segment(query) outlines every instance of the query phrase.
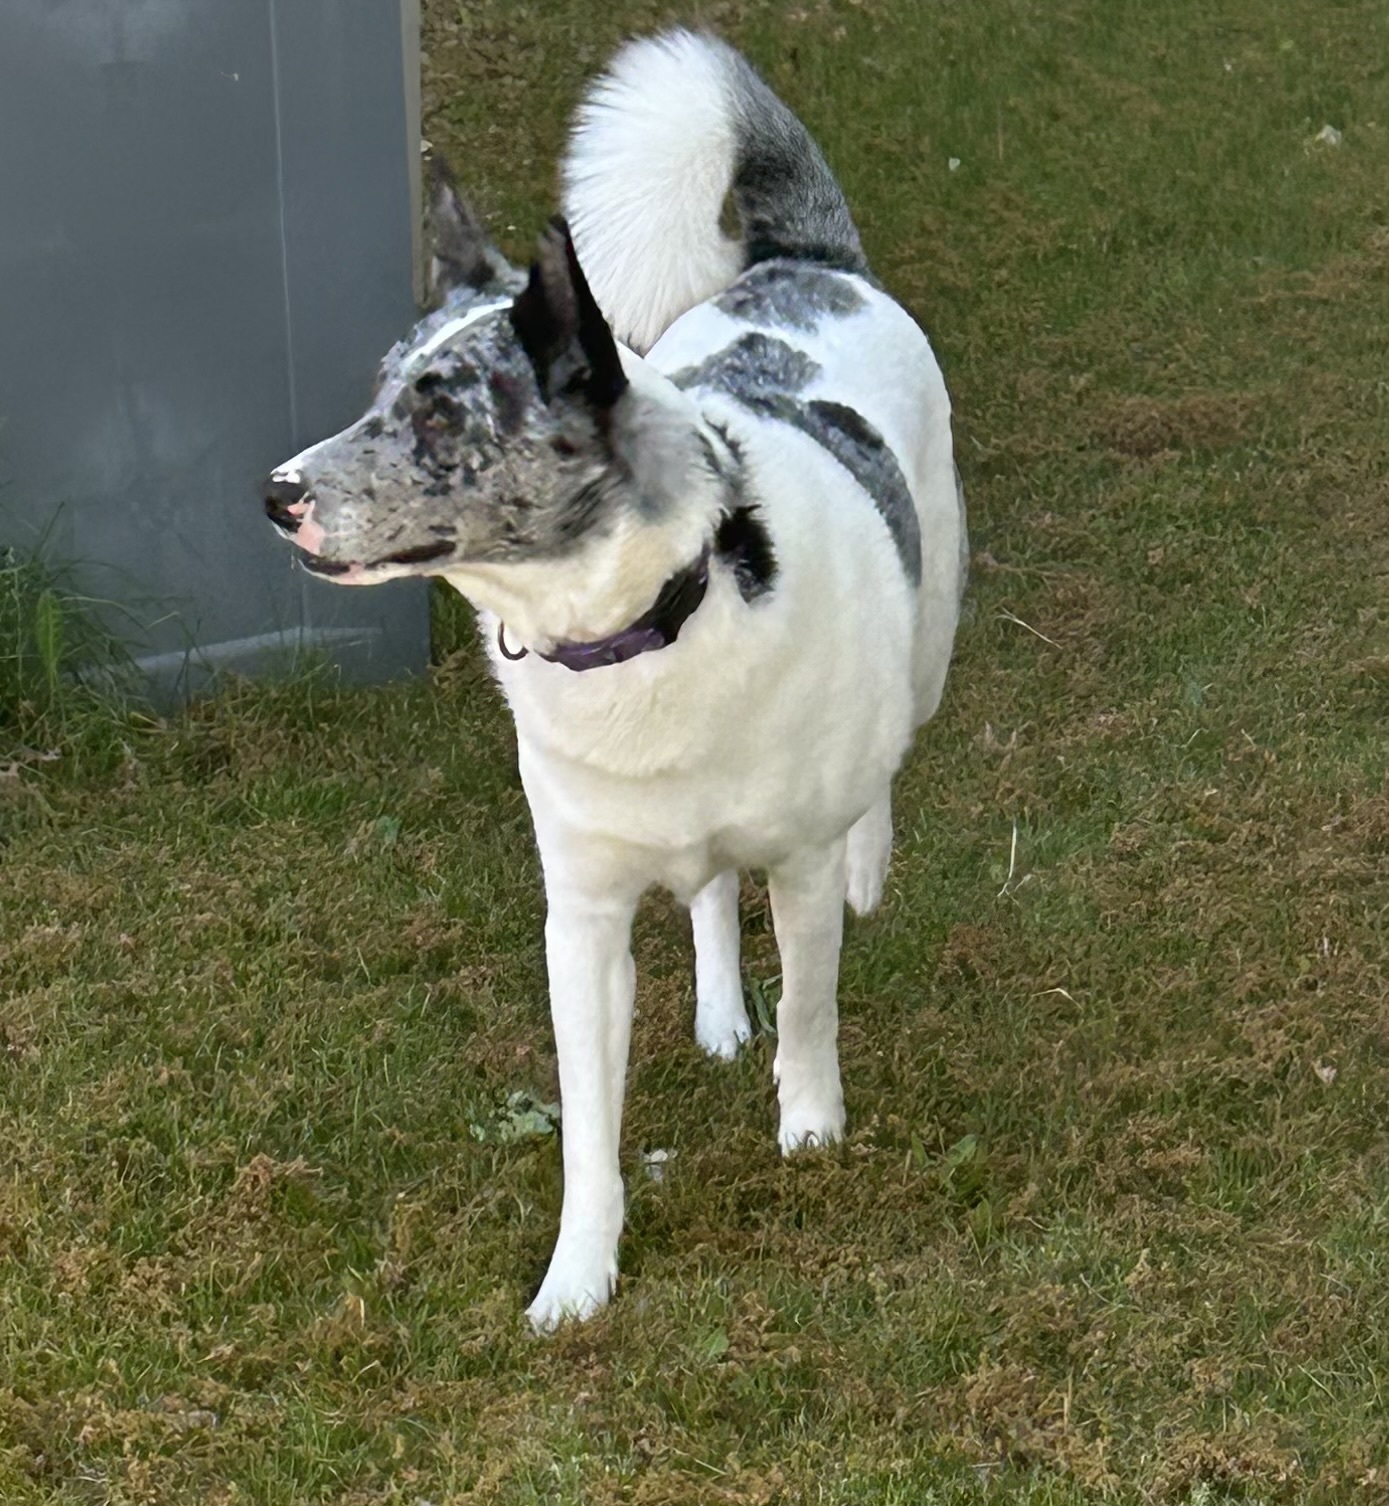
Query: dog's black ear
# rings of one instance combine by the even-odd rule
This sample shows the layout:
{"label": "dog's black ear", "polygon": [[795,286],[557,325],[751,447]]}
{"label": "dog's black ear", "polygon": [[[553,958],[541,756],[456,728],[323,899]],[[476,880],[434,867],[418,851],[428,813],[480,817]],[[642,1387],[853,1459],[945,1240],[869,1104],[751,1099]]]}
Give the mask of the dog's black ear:
{"label": "dog's black ear", "polygon": [[430,243],[429,288],[430,300],[436,302],[453,289],[463,287],[481,291],[504,285],[513,274],[513,269],[490,239],[479,217],[458,191],[446,160],[435,152],[429,162],[428,234]]}
{"label": "dog's black ear", "polygon": [[531,362],[546,401],[559,392],[580,391],[594,408],[603,411],[613,407],[627,386],[617,345],[582,272],[567,223],[557,215],[541,237],[527,287],[516,297],[510,312],[512,325]]}

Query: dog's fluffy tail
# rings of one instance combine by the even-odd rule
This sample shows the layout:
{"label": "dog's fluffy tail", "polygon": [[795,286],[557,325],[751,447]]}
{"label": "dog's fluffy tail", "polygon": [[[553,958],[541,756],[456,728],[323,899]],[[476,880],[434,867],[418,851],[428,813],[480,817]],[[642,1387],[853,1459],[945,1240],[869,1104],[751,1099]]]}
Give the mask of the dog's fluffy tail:
{"label": "dog's fluffy tail", "polygon": [[[565,207],[584,272],[617,337],[644,353],[677,316],[724,288],[748,266],[777,256],[804,259],[855,271],[866,270],[860,240],[839,187],[813,139],[740,54],[711,36],[680,30],[627,44],[590,88],[579,109],[563,168]],[[721,227],[725,200],[731,197],[742,233],[732,238]]]}

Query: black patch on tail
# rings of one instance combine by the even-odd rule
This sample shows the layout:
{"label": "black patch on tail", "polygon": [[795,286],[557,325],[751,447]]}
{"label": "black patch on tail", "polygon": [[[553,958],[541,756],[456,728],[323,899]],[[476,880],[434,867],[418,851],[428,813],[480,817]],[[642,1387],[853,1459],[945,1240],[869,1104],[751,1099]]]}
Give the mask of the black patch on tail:
{"label": "black patch on tail", "polygon": [[867,265],[858,233],[840,188],[812,136],[744,58],[730,50],[736,106],[737,145],[731,191],[743,229],[747,266],[782,258],[853,272],[866,273]]}

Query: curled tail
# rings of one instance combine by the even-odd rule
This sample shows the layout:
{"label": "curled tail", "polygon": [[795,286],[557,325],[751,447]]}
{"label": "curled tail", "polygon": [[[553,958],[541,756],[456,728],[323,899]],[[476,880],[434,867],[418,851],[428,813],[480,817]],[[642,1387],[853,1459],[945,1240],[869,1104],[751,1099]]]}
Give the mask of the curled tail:
{"label": "curled tail", "polygon": [[[841,191],[812,137],[740,54],[711,36],[677,30],[627,44],[590,88],[578,111],[563,167],[565,209],[588,281],[618,337],[640,353],[646,351],[677,316],[724,288],[749,266],[774,257],[808,260],[856,272],[867,269],[859,238]],[[720,227],[726,198],[731,197],[741,232],[731,237]]]}

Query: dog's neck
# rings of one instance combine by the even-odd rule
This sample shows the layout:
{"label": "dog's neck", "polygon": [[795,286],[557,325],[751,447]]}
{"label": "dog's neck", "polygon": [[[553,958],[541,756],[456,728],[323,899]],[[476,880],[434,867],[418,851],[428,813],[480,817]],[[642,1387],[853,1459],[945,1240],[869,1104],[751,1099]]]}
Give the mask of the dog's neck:
{"label": "dog's neck", "polygon": [[[702,603],[707,590],[712,547],[708,544],[698,558],[666,581],[651,608],[634,622],[616,633],[597,640],[559,642],[540,656],[575,672],[610,667],[667,647],[677,640],[681,629]],[[504,656],[513,659],[524,657],[527,650],[515,651],[506,646],[504,623],[498,628],[498,647]]]}
{"label": "dog's neck", "polygon": [[550,654],[559,646],[594,643],[618,635],[649,613],[669,582],[691,568],[707,551],[731,500],[728,482],[707,470],[693,471],[681,500],[655,519],[630,509],[616,518],[608,529],[559,558],[455,565],[443,577],[477,607],[494,615],[504,624],[507,649]]}
{"label": "dog's neck", "polygon": [[629,469],[636,500],[561,557],[455,564],[443,576],[476,606],[495,615],[505,626],[507,648],[549,654],[558,646],[594,643],[618,635],[649,613],[668,582],[688,569],[708,550],[720,521],[733,504],[735,463],[724,440],[709,428],[690,399],[634,355],[624,351],[624,365],[642,403],[617,410],[612,441]]}
{"label": "dog's neck", "polygon": [[491,613],[505,624],[508,647],[548,653],[558,644],[595,642],[619,633],[649,611],[667,581],[699,557],[717,526],[718,509],[703,513],[693,510],[677,522],[649,523],[633,515],[621,517],[607,536],[589,541],[561,559],[463,565],[450,568],[443,577],[478,608]]}

